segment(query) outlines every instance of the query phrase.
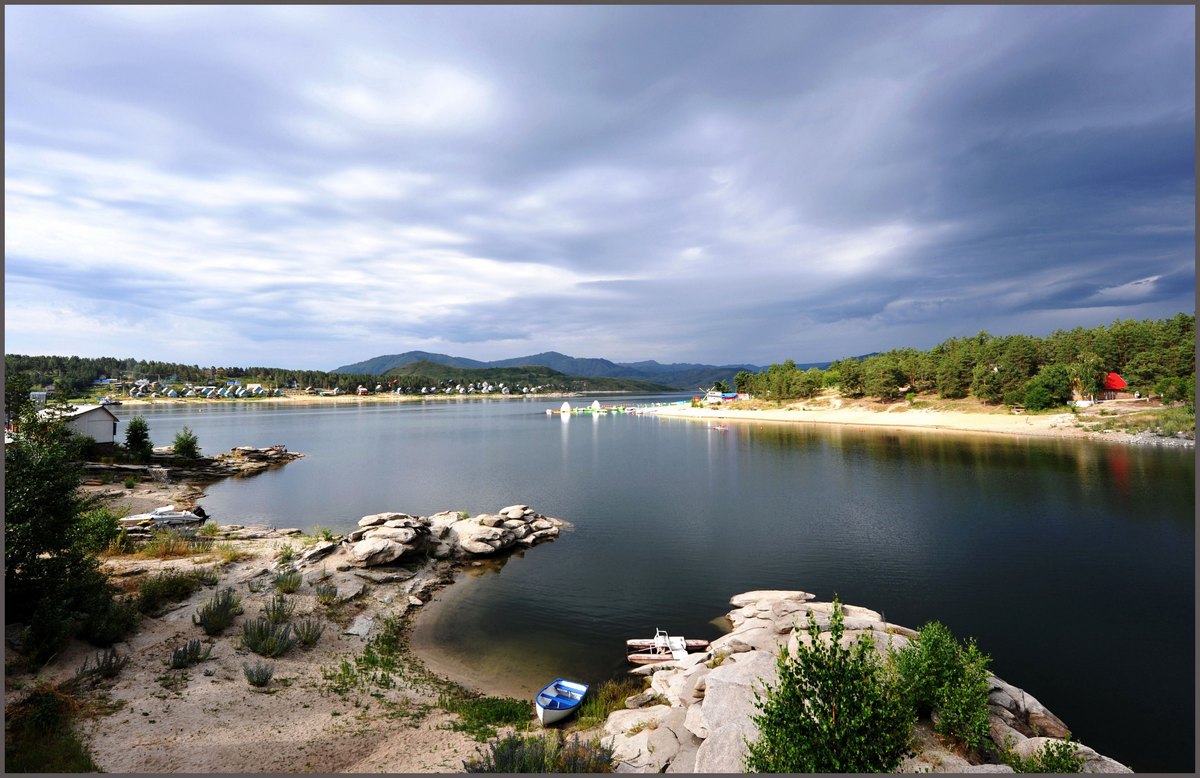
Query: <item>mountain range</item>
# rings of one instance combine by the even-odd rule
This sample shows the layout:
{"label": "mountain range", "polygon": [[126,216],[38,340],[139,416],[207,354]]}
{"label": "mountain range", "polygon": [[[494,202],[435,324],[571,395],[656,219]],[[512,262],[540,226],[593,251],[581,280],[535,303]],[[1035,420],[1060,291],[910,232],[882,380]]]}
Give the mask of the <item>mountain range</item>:
{"label": "mountain range", "polygon": [[[601,358],[576,358],[553,351],[532,355],[488,362],[421,351],[411,351],[400,354],[384,355],[336,368],[331,372],[382,375],[393,369],[415,362],[426,361],[457,368],[472,369],[529,366],[547,367],[569,376],[582,377],[604,377],[643,380],[681,390],[707,389],[719,380],[732,385],[733,376],[742,371],[757,373],[765,368],[751,364],[713,365],[690,363],[663,364],[653,360],[630,363],[617,363]],[[801,368],[815,367],[826,368],[829,362],[797,365]]]}

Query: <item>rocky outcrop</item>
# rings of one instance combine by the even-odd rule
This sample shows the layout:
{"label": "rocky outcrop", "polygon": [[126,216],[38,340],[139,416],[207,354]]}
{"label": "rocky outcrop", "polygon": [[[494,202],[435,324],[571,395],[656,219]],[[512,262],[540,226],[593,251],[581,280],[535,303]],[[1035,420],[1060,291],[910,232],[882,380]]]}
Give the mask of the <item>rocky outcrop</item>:
{"label": "rocky outcrop", "polygon": [[[798,591],[759,590],[732,597],[733,610],[727,615],[733,631],[711,642],[707,652],[638,669],[651,677],[650,691],[628,699],[629,709],[612,713],[605,724],[605,742],[613,748],[617,772],[743,772],[747,741],[756,738],[754,695],[777,680],[776,660],[784,644],[794,653],[799,644],[811,641],[803,629],[811,612],[822,633],[829,630],[833,603],[815,601],[815,595]],[[989,701],[992,738],[1001,750],[1006,743],[1023,758],[1032,755],[1049,739],[1069,736],[1066,725],[1031,695],[993,676]],[[1006,764],[974,764],[946,747],[934,734],[928,721],[921,721],[914,732],[917,753],[903,761],[899,772],[1013,772]],[[866,636],[882,654],[890,646],[901,647],[918,635],[913,629],[885,622],[877,611],[843,604],[846,643]],[[1131,772],[1129,768],[1080,744],[1077,753],[1085,758],[1084,772]]]}

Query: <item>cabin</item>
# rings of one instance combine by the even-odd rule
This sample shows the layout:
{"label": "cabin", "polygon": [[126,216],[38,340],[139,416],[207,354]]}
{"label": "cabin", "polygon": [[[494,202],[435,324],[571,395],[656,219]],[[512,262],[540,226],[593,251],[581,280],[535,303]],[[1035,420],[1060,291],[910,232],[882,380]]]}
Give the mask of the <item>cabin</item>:
{"label": "cabin", "polygon": [[1105,377],[1103,383],[1103,387],[1096,395],[1096,400],[1105,400],[1128,399],[1134,396],[1126,390],[1129,387],[1126,381],[1115,372],[1109,372]]}
{"label": "cabin", "polygon": [[74,411],[63,413],[55,409],[44,409],[38,413],[44,416],[61,414],[68,429],[76,434],[92,438],[99,444],[112,444],[116,442],[118,419],[106,405],[77,405]]}

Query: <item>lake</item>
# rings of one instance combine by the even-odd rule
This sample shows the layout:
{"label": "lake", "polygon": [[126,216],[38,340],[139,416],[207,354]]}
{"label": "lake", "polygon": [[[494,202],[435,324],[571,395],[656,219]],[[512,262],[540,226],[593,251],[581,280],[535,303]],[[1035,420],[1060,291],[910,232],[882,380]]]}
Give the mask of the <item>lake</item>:
{"label": "lake", "polygon": [[237,445],[283,445],[306,456],[273,472],[211,485],[201,504],[220,522],[350,530],[366,514],[395,510],[424,516],[444,509],[484,513],[518,502],[575,525],[555,541],[468,575],[429,604],[414,636],[414,646],[433,644],[479,674],[503,677],[506,688],[531,692],[557,675],[596,683],[624,671],[624,639],[651,636],[657,626],[688,637],[716,638],[731,595],[754,589],[799,589],[877,610],[889,621],[914,628],[938,619],[960,637],[975,637],[997,675],[1035,696],[1073,729],[1075,738],[1141,772],[1192,772],[1195,746],[1195,450],[1061,440],[734,422],[721,432],[702,422],[646,416],[547,416],[562,400],[518,398],[302,406],[228,403],[117,410],[123,420],[142,413],[157,445],[167,445],[185,424],[197,434],[204,453],[215,454]]}

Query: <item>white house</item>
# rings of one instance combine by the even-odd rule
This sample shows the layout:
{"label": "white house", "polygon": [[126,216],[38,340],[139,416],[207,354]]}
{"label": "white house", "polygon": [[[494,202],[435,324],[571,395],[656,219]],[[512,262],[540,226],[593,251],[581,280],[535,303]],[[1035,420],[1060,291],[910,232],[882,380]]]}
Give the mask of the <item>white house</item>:
{"label": "white house", "polygon": [[[119,420],[107,406],[95,405],[77,405],[74,411],[62,414],[66,425],[72,432],[93,438],[97,443],[104,444],[116,443],[117,424]],[[44,409],[39,412],[43,416],[60,413],[56,410]]]}

